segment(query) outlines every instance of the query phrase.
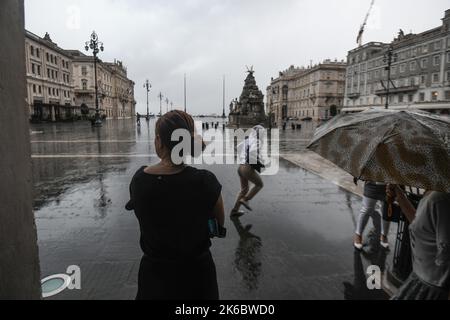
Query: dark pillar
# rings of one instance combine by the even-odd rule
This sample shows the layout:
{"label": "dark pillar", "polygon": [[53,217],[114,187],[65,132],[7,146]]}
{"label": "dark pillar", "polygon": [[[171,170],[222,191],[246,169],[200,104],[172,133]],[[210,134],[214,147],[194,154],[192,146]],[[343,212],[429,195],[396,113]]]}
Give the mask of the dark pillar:
{"label": "dark pillar", "polygon": [[0,299],[40,299],[41,295],[40,282],[40,273],[36,230],[34,216],[32,210],[32,182],[30,148],[30,136],[28,118],[28,110],[25,100],[26,95],[24,17],[24,0],[1,0],[0,5],[0,37],[4,45],[0,46],[0,161]]}

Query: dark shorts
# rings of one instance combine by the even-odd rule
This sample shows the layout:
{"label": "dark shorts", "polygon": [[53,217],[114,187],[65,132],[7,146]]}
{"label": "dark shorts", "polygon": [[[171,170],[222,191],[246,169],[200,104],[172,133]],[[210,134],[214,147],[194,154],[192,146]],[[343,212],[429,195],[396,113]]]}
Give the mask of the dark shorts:
{"label": "dark shorts", "polygon": [[141,261],[138,282],[138,293],[135,300],[218,300],[219,298],[216,269],[211,253],[207,252],[200,257],[192,260],[171,261],[144,256]]}

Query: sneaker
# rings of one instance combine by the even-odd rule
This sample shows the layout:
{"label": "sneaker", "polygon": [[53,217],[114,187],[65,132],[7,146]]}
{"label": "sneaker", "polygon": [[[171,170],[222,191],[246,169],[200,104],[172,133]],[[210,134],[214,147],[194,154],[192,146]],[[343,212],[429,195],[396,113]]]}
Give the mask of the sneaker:
{"label": "sneaker", "polygon": [[247,210],[252,211],[254,210],[250,207],[250,206],[248,201],[242,200],[241,199],[240,204],[246,208]]}
{"label": "sneaker", "polygon": [[390,245],[389,244],[388,242],[380,241],[380,244],[384,249],[389,250]]}
{"label": "sneaker", "polygon": [[232,210],[231,213],[231,218],[238,218],[243,216],[244,214],[245,216],[245,212],[238,210]]}

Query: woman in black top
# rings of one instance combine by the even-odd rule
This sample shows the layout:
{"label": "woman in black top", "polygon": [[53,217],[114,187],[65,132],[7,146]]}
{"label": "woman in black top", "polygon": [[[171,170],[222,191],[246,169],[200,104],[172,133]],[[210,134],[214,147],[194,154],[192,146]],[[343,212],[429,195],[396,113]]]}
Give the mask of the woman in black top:
{"label": "woman in black top", "polygon": [[184,129],[188,131],[194,145],[196,141],[194,121],[190,115],[181,111],[172,111],[159,119],[156,125],[155,147],[161,162],[154,166],[140,168],[133,177],[130,187],[131,199],[127,207],[134,210],[139,221],[141,233],[140,245],[144,253],[139,272],[137,300],[217,300],[219,297],[215,265],[210,252],[211,243],[208,221],[215,218],[220,226],[224,226],[224,211],[221,193],[222,187],[214,175],[208,171],[174,163],[171,156],[173,148],[180,142],[172,142],[172,134],[175,130]]}

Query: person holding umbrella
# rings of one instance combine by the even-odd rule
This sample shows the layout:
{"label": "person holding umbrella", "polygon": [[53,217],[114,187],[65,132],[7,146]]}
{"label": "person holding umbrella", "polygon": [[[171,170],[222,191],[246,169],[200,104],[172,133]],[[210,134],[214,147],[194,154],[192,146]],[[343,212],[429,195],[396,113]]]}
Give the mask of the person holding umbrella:
{"label": "person holding umbrella", "polygon": [[434,191],[427,191],[419,204],[417,211],[413,206],[401,188],[396,185],[388,185],[387,190],[388,196],[396,199],[410,224],[411,245],[413,265],[413,272],[400,290],[393,298],[393,300],[448,300],[450,291],[450,193],[445,193]]}
{"label": "person holding umbrella", "polygon": [[[394,299],[448,299],[450,286],[450,119],[415,110],[387,110],[371,109],[357,114],[338,116],[325,125],[318,128],[313,139],[308,148],[330,161],[360,180],[382,182],[388,185],[387,198],[389,200],[388,213],[393,213],[393,200],[397,199],[405,216],[411,223],[411,243],[413,262],[413,273]],[[416,209],[407,199],[401,188],[396,186],[405,186],[428,190]]]}

